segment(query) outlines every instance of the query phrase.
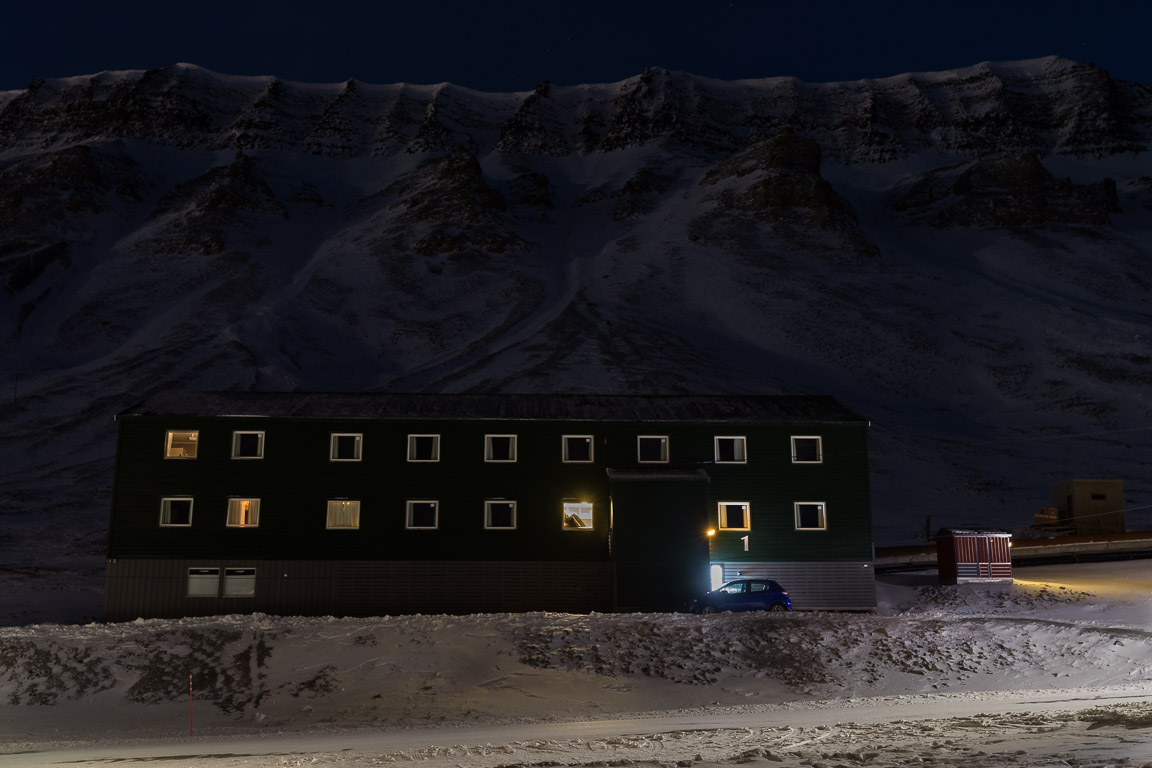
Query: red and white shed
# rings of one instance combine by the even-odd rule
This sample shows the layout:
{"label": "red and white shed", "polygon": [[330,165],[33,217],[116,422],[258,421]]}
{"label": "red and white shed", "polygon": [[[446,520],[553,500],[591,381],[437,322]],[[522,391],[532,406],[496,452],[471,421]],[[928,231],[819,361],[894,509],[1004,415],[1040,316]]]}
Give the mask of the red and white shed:
{"label": "red and white shed", "polygon": [[939,580],[941,584],[953,584],[969,582],[1012,581],[1011,546],[1011,533],[999,530],[943,529],[936,536]]}

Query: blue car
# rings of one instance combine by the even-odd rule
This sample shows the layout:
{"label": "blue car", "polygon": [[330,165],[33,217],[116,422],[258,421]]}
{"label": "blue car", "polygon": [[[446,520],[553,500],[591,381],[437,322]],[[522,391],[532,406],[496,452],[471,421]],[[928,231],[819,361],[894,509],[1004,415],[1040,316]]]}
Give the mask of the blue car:
{"label": "blue car", "polygon": [[742,611],[761,610],[776,612],[792,611],[792,604],[788,593],[775,580],[761,579],[739,579],[727,583],[693,601],[689,608],[690,613],[711,614],[724,611],[738,612]]}

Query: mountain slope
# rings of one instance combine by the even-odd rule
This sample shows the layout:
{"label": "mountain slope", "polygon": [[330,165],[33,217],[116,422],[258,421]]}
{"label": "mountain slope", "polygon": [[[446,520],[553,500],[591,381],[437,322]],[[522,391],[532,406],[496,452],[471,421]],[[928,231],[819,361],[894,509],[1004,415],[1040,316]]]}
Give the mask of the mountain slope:
{"label": "mountain slope", "polygon": [[532,93],[492,94],[440,85],[307,84],[221,75],[189,65],[32,82],[27,90],[0,94],[0,308],[4,320],[0,367],[13,394],[0,405],[5,467],[0,493],[5,532],[0,560],[14,568],[100,568],[114,442],[112,414],[160,388],[367,390],[830,393],[871,419],[877,540],[905,542],[940,524],[1025,525],[1053,482],[1083,476],[1124,477],[1131,508],[1152,504],[1149,328],[1152,213],[1152,89],[1064,59],[1049,58],[846,83],[808,84],[789,78],[723,82],[655,69],[615,84],[559,86],[543,81]]}

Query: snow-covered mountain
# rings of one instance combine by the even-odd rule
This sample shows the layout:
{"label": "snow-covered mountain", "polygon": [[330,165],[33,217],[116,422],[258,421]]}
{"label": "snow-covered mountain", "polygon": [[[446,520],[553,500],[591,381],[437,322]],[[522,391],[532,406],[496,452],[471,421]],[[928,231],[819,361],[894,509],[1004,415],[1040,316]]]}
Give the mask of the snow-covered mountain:
{"label": "snow-covered mountain", "polygon": [[115,413],[159,388],[553,392],[829,393],[871,419],[878,541],[911,541],[930,524],[1026,524],[1056,480],[1097,476],[1125,478],[1129,507],[1151,504],[1152,256],[1152,87],[1114,79],[1098,67],[1054,57],[854,82],[811,84],[788,78],[725,82],[656,69],[614,84],[559,86],[543,82],[531,93],[487,93],[440,85],[309,84],[221,75],[190,65],[32,82],[26,90],[0,93],[0,299],[3,379],[0,561],[10,567],[84,562],[99,570],[108,505]]}

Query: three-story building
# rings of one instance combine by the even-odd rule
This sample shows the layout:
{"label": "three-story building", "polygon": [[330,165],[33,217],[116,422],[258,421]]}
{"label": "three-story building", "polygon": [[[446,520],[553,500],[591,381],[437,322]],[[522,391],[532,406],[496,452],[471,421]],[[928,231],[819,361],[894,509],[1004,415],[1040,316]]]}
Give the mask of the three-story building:
{"label": "three-story building", "polygon": [[398,394],[175,392],[158,394],[117,417],[119,433],[109,540],[105,615],[110,620],[255,612],[324,615],[554,610],[677,609],[715,583],[742,575],[771,577],[788,587],[797,608],[870,610],[875,607],[866,421],[829,397]]}

